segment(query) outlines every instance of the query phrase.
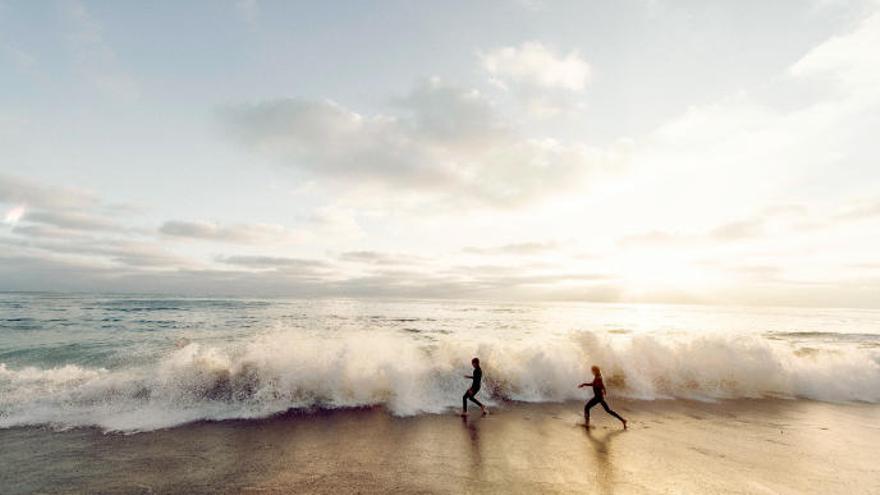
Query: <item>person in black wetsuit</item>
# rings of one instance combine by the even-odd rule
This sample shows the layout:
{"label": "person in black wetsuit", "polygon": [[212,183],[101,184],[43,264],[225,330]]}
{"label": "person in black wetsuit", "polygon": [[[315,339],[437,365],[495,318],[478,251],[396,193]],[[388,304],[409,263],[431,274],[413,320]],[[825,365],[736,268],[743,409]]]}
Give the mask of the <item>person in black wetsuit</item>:
{"label": "person in black wetsuit", "polygon": [[471,362],[474,369],[473,375],[465,375],[465,378],[472,379],[472,386],[464,393],[462,400],[462,411],[461,416],[467,416],[467,401],[470,400],[479,406],[484,415],[488,413],[488,411],[484,405],[475,398],[475,395],[479,392],[481,385],[482,373],[479,358],[474,357]]}
{"label": "person in black wetsuit", "polygon": [[609,407],[605,400],[606,391],[599,366],[592,366],[591,369],[594,376],[594,381],[587,383],[583,383],[578,386],[580,388],[591,386],[593,389],[594,397],[587,402],[584,408],[585,425],[589,428],[590,420],[590,409],[597,404],[601,404],[605,411],[618,419],[622,422],[624,429],[627,429],[627,421]]}

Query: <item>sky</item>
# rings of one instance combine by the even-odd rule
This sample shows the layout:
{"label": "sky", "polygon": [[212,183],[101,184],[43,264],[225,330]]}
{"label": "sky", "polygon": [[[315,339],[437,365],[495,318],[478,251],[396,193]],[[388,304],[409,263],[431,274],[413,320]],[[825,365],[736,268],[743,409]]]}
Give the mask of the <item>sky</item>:
{"label": "sky", "polygon": [[161,2],[0,0],[0,290],[117,292],[314,297],[362,297],[880,307],[880,2],[839,0],[705,1],[624,0],[615,2],[528,0],[413,2],[274,2],[265,0]]}

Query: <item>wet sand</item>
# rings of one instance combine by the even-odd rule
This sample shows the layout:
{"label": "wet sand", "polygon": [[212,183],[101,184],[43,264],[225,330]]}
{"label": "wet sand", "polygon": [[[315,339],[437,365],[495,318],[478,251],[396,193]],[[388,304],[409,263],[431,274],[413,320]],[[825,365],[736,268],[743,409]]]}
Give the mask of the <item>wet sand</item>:
{"label": "wet sand", "polygon": [[507,404],[486,417],[476,415],[464,420],[452,414],[396,418],[379,409],[288,414],[264,420],[199,423],[166,430],[126,435],[83,429],[59,432],[46,428],[0,429],[0,492],[6,494],[43,493],[598,493],[783,493],[880,493],[880,470],[877,466],[880,442],[880,406],[863,404],[841,405],[803,401],[765,400],[706,403],[683,401],[614,401],[610,404],[632,421],[627,431],[597,407],[591,430],[584,429],[580,403],[554,404]]}

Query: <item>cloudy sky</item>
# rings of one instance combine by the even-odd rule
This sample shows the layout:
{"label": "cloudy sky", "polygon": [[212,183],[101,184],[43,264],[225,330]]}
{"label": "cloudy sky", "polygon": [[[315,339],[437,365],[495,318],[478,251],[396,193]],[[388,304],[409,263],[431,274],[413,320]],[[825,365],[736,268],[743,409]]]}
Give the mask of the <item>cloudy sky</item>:
{"label": "cloudy sky", "polygon": [[196,2],[0,1],[0,290],[124,291],[172,293],[666,302],[880,307],[880,5],[875,1],[816,0],[735,2],[642,0],[606,2],[523,0],[472,2],[275,2],[260,0]]}

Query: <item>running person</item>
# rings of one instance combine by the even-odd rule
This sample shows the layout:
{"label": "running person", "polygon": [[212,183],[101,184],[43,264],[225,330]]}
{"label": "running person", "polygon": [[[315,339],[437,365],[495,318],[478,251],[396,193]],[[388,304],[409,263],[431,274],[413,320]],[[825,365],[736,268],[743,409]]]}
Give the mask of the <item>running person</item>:
{"label": "running person", "polygon": [[601,404],[605,411],[618,419],[622,422],[624,429],[627,429],[627,421],[609,407],[605,400],[606,391],[599,366],[592,366],[591,369],[594,376],[594,381],[587,383],[583,383],[578,386],[580,388],[591,386],[593,389],[594,397],[587,402],[584,408],[584,415],[586,427],[589,427],[590,421],[590,409],[597,404]]}
{"label": "running person", "polygon": [[488,411],[484,405],[475,398],[475,395],[479,392],[481,385],[482,373],[479,358],[474,357],[471,362],[474,369],[473,375],[465,375],[465,378],[472,379],[472,386],[464,393],[462,400],[462,411],[461,416],[467,416],[467,401],[470,400],[479,406],[484,415],[488,413]]}

